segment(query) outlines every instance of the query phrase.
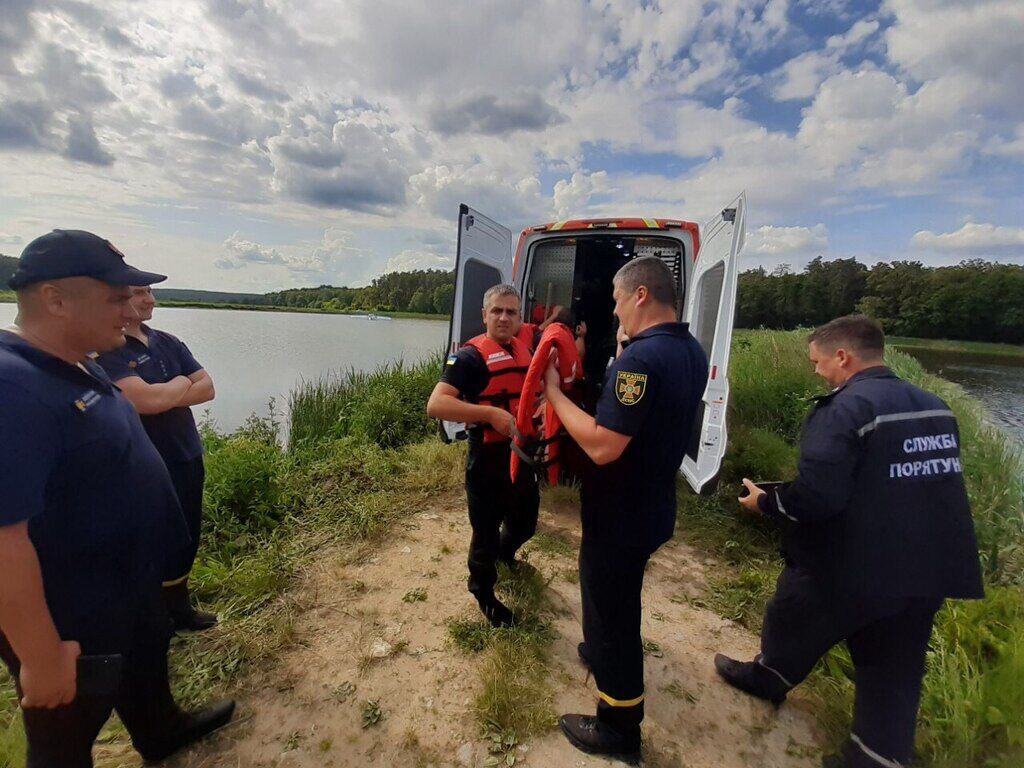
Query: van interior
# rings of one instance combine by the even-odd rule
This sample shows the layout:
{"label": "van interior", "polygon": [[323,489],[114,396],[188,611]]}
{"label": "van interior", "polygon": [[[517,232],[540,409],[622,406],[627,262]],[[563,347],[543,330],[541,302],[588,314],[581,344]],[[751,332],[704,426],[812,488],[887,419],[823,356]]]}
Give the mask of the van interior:
{"label": "van interior", "polygon": [[678,297],[677,317],[681,311],[685,289],[685,275],[682,246],[679,241],[664,237],[599,235],[545,239],[536,245],[528,260],[524,292],[524,318],[532,322],[541,322],[553,306],[560,305],[571,310],[575,323],[586,322],[584,371],[585,375],[584,408],[593,413],[608,363],[615,356],[617,323],[613,315],[612,280],[619,268],[632,259],[644,256],[655,256],[665,261],[676,277]]}

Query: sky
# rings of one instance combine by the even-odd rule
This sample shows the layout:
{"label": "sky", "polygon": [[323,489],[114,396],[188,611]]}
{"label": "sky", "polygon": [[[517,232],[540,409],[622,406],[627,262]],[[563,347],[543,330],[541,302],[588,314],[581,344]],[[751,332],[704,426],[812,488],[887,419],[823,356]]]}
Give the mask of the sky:
{"label": "sky", "polygon": [[386,271],[453,266],[458,205],[463,202],[513,229],[564,218],[635,216],[705,221],[746,190],[748,235],[743,267],[802,266],[816,256],[877,262],[908,258],[937,266],[975,257],[1024,264],[1024,4],[1017,0],[847,2],[843,0],[543,0],[440,2],[377,0],[0,0],[0,252],[15,255],[33,238],[54,228],[87,229],[111,240],[134,265],[167,273],[169,287],[258,292],[322,284],[362,286]]}

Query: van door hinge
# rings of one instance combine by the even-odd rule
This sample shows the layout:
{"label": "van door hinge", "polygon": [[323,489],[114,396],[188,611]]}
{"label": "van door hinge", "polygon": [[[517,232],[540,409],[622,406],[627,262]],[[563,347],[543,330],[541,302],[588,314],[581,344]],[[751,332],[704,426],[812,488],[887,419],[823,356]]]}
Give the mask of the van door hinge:
{"label": "van door hinge", "polygon": [[735,222],[736,214],[736,208],[727,208],[722,211],[722,217],[724,221],[732,223]]}
{"label": "van door hinge", "polygon": [[474,225],[475,221],[474,216],[470,215],[465,218],[466,223],[466,227],[467,231]]}

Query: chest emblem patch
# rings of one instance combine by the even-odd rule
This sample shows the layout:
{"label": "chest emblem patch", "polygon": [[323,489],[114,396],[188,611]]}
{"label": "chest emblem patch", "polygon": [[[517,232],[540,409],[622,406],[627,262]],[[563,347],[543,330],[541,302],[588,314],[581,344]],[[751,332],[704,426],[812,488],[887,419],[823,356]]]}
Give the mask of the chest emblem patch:
{"label": "chest emblem patch", "polygon": [[94,390],[90,390],[80,395],[82,396],[74,401],[74,405],[80,412],[84,413],[100,400],[100,394]]}
{"label": "chest emblem patch", "polygon": [[648,374],[633,373],[626,371],[617,371],[615,383],[615,393],[618,401],[624,405],[633,405],[639,402],[645,393]]}

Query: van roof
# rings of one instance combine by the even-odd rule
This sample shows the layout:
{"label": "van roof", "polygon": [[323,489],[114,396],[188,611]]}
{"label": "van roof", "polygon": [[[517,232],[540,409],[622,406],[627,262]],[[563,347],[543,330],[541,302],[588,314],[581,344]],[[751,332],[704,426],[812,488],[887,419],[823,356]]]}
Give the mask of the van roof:
{"label": "van roof", "polygon": [[527,227],[523,232],[567,231],[593,229],[682,229],[697,233],[698,224],[677,219],[641,218],[596,218],[594,219],[584,219],[564,220]]}

